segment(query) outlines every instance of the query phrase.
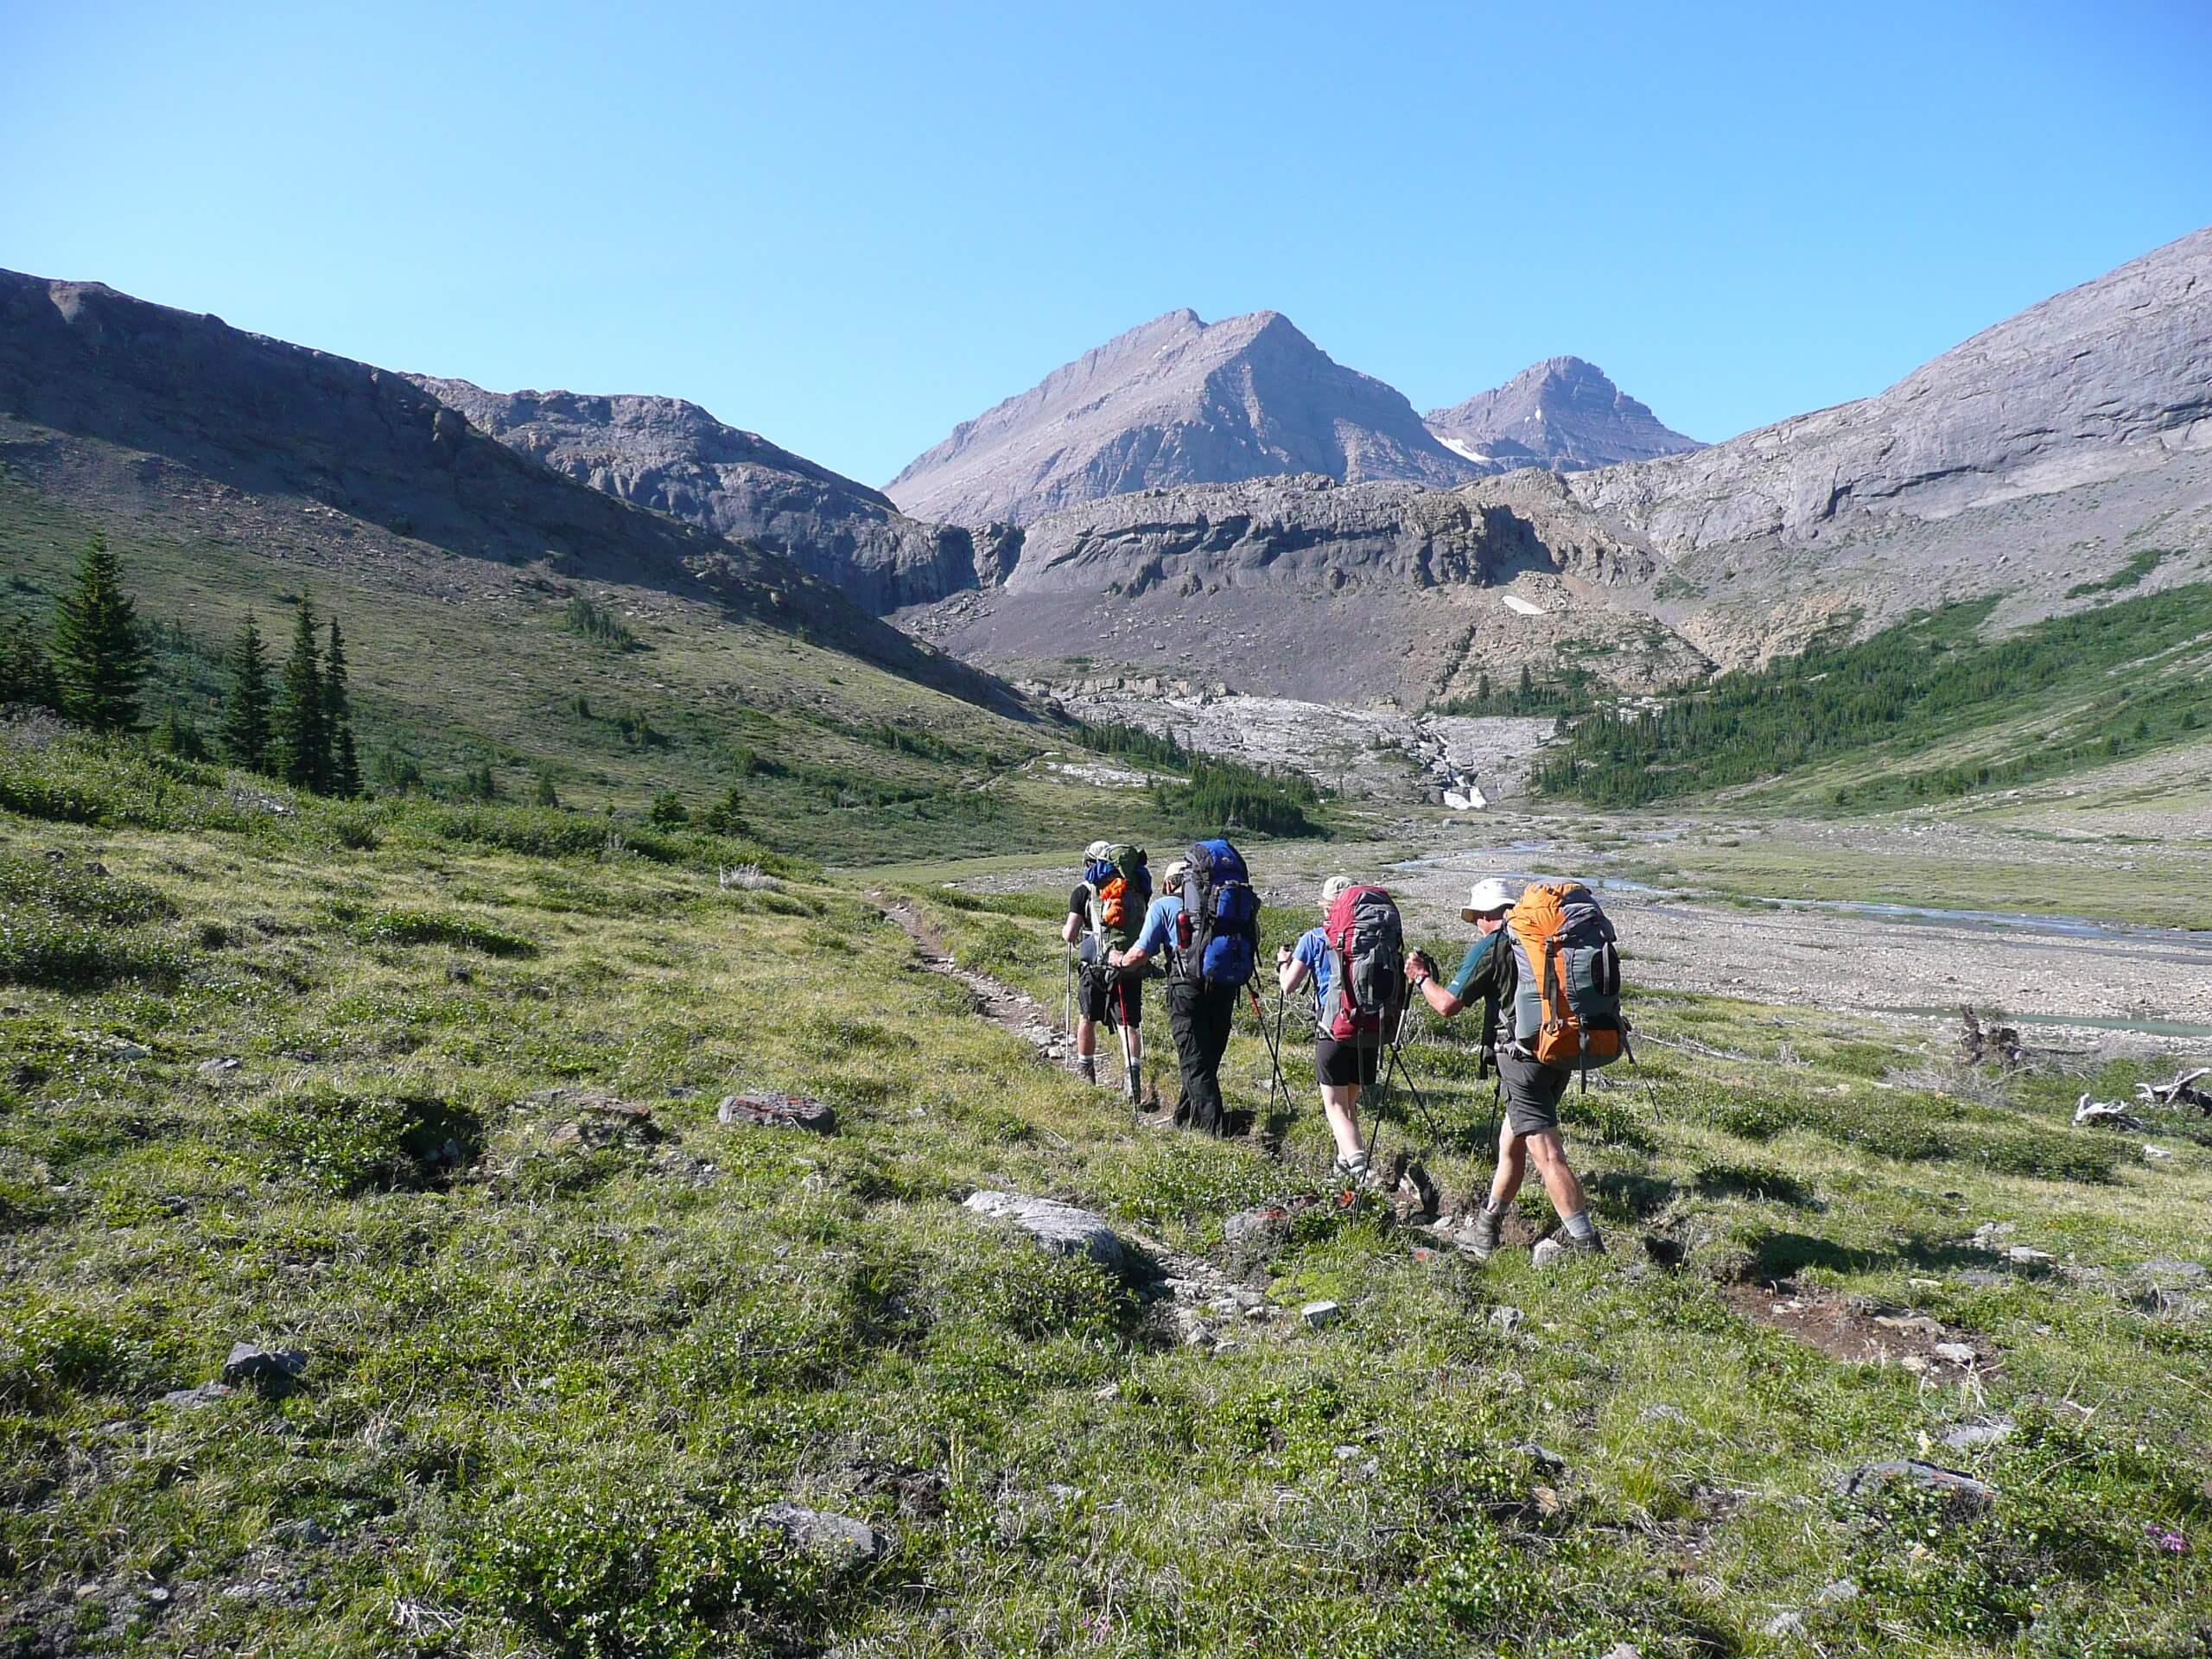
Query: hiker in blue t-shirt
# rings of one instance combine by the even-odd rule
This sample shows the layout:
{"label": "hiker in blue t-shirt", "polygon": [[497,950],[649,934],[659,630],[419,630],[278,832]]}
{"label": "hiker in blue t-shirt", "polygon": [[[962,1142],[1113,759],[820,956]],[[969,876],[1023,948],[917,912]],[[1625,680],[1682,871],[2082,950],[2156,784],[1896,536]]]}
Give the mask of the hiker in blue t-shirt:
{"label": "hiker in blue t-shirt", "polygon": [[[1325,1119],[1338,1149],[1332,1174],[1338,1180],[1355,1185],[1369,1184],[1368,1160],[1357,1120],[1357,1104],[1363,1088],[1376,1082],[1382,1050],[1379,1038],[1370,1035],[1340,1041],[1330,1035],[1326,1014],[1336,966],[1323,925],[1315,925],[1301,936],[1295,946],[1279,947],[1276,961],[1279,985],[1286,996],[1311,982],[1316,1016],[1315,1064]],[[1320,892],[1320,907],[1325,916],[1334,901],[1355,884],[1349,876],[1331,876]]]}
{"label": "hiker in blue t-shirt", "polygon": [[1128,950],[1109,953],[1109,963],[1118,968],[1140,969],[1155,959],[1166,962],[1170,971],[1164,995],[1181,1076],[1181,1090],[1173,1114],[1173,1123],[1218,1135],[1233,1133],[1242,1115],[1233,1118],[1222,1096],[1218,1074],[1232,1028],[1237,995],[1235,988],[1208,986],[1179,969],[1175,959],[1187,942],[1183,936],[1184,902],[1181,889],[1190,865],[1178,859],[1163,874],[1160,893],[1148,906],[1141,931]]}

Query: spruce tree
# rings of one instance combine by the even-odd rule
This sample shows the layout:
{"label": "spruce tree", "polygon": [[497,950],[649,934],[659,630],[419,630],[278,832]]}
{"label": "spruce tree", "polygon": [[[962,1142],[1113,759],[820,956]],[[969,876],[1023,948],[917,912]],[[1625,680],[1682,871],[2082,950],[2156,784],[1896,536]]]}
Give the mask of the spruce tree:
{"label": "spruce tree", "polygon": [[59,711],[59,693],[44,638],[28,616],[18,613],[0,638],[0,709],[12,705]]}
{"label": "spruce tree", "polygon": [[344,798],[356,798],[361,791],[361,780],[351,723],[346,664],[340,626],[334,616],[329,625],[327,644],[321,665],[324,730],[329,760],[327,791]]}
{"label": "spruce tree", "polygon": [[357,798],[363,791],[363,783],[353,734],[349,722],[340,730],[333,754],[333,781],[334,792],[343,798]]}
{"label": "spruce tree", "polygon": [[102,734],[135,730],[139,725],[139,696],[147,666],[145,648],[131,601],[122,591],[119,562],[108,548],[104,535],[95,532],[82,557],[74,587],[60,600],[54,632],[53,658],[63,715]]}
{"label": "spruce tree", "polygon": [[250,612],[230,653],[228,664],[233,684],[226,703],[220,736],[225,754],[232,763],[255,772],[268,771],[271,756],[270,696],[268,672],[256,619]]}
{"label": "spruce tree", "polygon": [[315,637],[315,617],[311,600],[302,598],[292,650],[283,673],[283,696],[277,719],[282,776],[287,784],[320,794],[327,790],[331,766],[320,655]]}

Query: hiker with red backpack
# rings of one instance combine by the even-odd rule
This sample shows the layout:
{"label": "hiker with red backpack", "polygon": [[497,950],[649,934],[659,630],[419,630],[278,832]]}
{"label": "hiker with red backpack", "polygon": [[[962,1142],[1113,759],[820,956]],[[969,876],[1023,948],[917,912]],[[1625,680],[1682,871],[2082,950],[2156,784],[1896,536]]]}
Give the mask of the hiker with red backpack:
{"label": "hiker with red backpack", "polygon": [[[1479,932],[1448,987],[1438,982],[1434,965],[1415,951],[1405,964],[1406,979],[1439,1015],[1449,1019],[1478,999],[1484,1006],[1483,1055],[1497,1066],[1504,1106],[1495,1178],[1462,1247],[1481,1262],[1497,1249],[1504,1209],[1515,1199],[1531,1158],[1565,1230],[1561,1242],[1571,1252],[1604,1254],[1604,1243],[1590,1218],[1584,1189],[1567,1160],[1559,1130],[1559,1104],[1580,1070],[1584,1076],[1626,1052],[1627,1023],[1620,1015],[1618,963],[1614,930],[1586,887],[1579,883],[1532,884],[1517,899],[1494,877],[1476,884],[1462,914]],[[1503,1047],[1498,1044],[1500,1010],[1510,1010],[1511,1031]]]}
{"label": "hiker with red backpack", "polygon": [[1387,1046],[1395,1037],[1406,1001],[1402,926],[1396,906],[1386,890],[1339,876],[1329,878],[1320,892],[1324,921],[1301,936],[1295,946],[1281,946],[1276,961],[1279,982],[1286,997],[1311,982],[1315,1008],[1315,1065],[1325,1117],[1338,1150],[1332,1177],[1351,1185],[1373,1184],[1358,1123],[1357,1107],[1363,1090],[1377,1082]]}
{"label": "hiker with red backpack", "polygon": [[1165,873],[1160,896],[1153,901],[1134,945],[1109,952],[1108,962],[1117,969],[1140,969],[1163,957],[1167,965],[1166,998],[1181,1074],[1181,1090],[1173,1122],[1220,1136],[1236,1133],[1250,1123],[1249,1112],[1230,1112],[1223,1100],[1218,1075],[1233,1024],[1238,997],[1253,976],[1257,950],[1259,901],[1241,854],[1224,837],[1195,842]]}
{"label": "hiker with red backpack", "polygon": [[1121,1034],[1126,1084],[1133,1104],[1141,1098],[1142,1035],[1142,970],[1117,970],[1106,958],[1113,950],[1128,948],[1138,937],[1153,894],[1147,856],[1143,848],[1100,840],[1085,849],[1082,880],[1071,892],[1061,935],[1075,954],[1075,1027],[1078,1072],[1086,1082],[1096,1083],[1096,1058],[1098,1026],[1103,1020]]}

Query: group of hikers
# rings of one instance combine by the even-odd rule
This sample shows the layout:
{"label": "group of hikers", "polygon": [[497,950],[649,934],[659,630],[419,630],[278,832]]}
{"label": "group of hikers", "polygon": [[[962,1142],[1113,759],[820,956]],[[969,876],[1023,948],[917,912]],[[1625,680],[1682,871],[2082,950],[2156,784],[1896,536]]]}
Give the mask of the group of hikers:
{"label": "group of hikers", "polygon": [[[1361,1096],[1392,1075],[1404,1016],[1416,995],[1443,1020],[1480,1008],[1483,1076],[1496,1071],[1502,1110],[1495,1177],[1461,1243],[1480,1261],[1497,1249],[1503,1217],[1532,1162],[1560,1221],[1560,1244],[1574,1252],[1603,1253],[1581,1185],[1567,1160],[1559,1129],[1559,1105],[1574,1079],[1628,1052],[1614,929],[1587,888],[1578,883],[1532,883],[1518,895],[1497,877],[1477,882],[1461,914],[1477,934],[1448,982],[1425,953],[1407,948],[1399,907],[1386,888],[1337,874],[1320,887],[1320,921],[1274,954],[1279,1016],[1268,1046],[1281,1082],[1281,1007],[1302,991],[1310,995],[1314,1023],[1314,1065],[1324,1116],[1336,1148],[1332,1178],[1356,1188],[1378,1185],[1359,1120]],[[1225,1104],[1219,1074],[1240,1001],[1248,1001],[1269,1031],[1255,988],[1261,904],[1243,857],[1227,839],[1198,841],[1161,870],[1157,892],[1144,849],[1102,840],[1090,844],[1060,931],[1068,950],[1068,1001],[1081,1076],[1096,1084],[1100,1028],[1120,1034],[1124,1082],[1134,1109],[1142,1111],[1144,982],[1160,977],[1181,1078],[1178,1102],[1157,1121],[1224,1136],[1249,1131],[1253,1115]]]}

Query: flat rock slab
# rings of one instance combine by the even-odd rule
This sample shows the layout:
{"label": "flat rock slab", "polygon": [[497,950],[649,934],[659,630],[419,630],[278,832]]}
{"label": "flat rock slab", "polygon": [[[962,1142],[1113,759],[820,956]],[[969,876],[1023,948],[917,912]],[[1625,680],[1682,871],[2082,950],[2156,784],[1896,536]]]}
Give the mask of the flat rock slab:
{"label": "flat rock slab", "polygon": [[725,1096],[717,1108],[717,1119],[723,1125],[796,1128],[819,1134],[834,1133],[836,1122],[833,1108],[819,1101],[776,1091],[760,1091]]}
{"label": "flat rock slab", "polygon": [[782,1534],[798,1548],[836,1566],[857,1566],[878,1560],[888,1548],[885,1535],[862,1521],[781,1501],[763,1508],[755,1517],[761,1525]]}
{"label": "flat rock slab", "polygon": [[1986,1446],[2001,1443],[2015,1433],[2015,1425],[2010,1418],[2001,1418],[1991,1421],[1961,1424],[1947,1430],[1942,1436],[1942,1444],[1954,1451],[1967,1451]]}
{"label": "flat rock slab", "polygon": [[1133,1256],[1129,1248],[1101,1216],[1071,1205],[986,1189],[972,1193],[963,1206],[976,1215],[1007,1222],[1025,1230],[1041,1245],[1058,1255],[1085,1257],[1117,1270],[1128,1265]]}
{"label": "flat rock slab", "polygon": [[1995,1488],[1970,1476],[1912,1459],[1878,1461],[1853,1470],[1839,1482],[1839,1490],[1846,1497],[1873,1497],[1892,1484],[1904,1484],[1938,1495],[1957,1511],[1970,1512],[1985,1509],[1996,1496]]}
{"label": "flat rock slab", "polygon": [[222,1382],[207,1382],[194,1388],[168,1391],[162,1397],[162,1403],[183,1409],[195,1409],[215,1403],[233,1395],[236,1389]]}

